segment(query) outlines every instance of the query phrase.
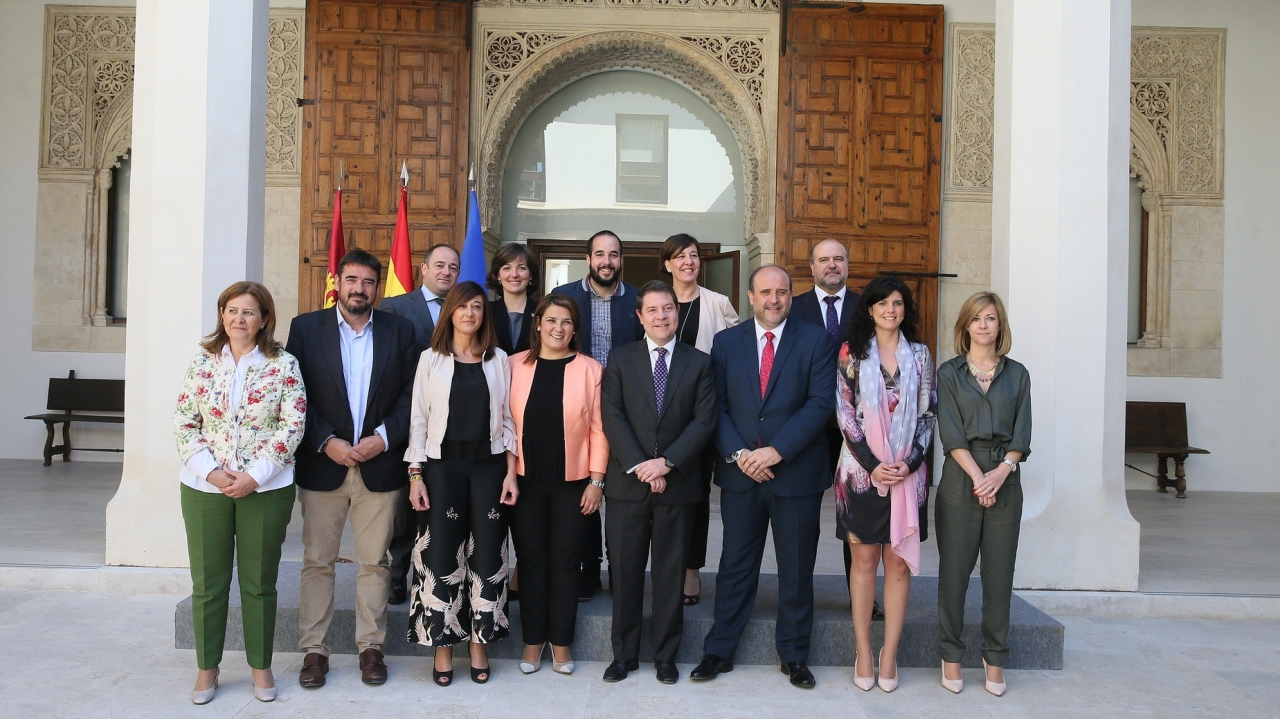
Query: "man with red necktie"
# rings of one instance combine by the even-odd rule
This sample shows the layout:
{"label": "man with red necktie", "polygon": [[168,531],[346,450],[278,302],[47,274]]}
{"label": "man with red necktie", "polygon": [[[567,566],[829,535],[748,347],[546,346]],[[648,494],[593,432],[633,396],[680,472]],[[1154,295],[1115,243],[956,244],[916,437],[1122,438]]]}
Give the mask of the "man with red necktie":
{"label": "man with red necktie", "polygon": [[821,501],[832,477],[824,425],[835,408],[835,340],[825,330],[805,322],[786,322],[791,308],[791,277],[778,265],[764,265],[751,272],[748,293],[755,319],[718,333],[711,349],[719,416],[715,440],[722,461],[715,471],[715,482],[721,489],[721,512],[724,528],[722,552],[717,580],[713,627],[704,641],[704,658],[689,678],[706,681],[733,669],[732,658],[754,605],[766,537],[771,526],[778,563],[779,605],[777,619],[776,646],[782,670],[796,687],[811,688],[816,684],[807,664],[813,617],[813,572],[818,541]]}

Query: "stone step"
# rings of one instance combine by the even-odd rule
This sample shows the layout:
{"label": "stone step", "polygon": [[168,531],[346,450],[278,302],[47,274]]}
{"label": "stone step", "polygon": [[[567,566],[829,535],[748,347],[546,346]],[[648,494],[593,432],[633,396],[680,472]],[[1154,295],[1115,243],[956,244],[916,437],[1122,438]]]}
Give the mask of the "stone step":
{"label": "stone step", "polygon": [[[842,576],[818,575],[814,577],[815,612],[810,659],[811,665],[850,666],[854,663],[854,641],[846,585]],[[1015,595],[1012,602],[1009,641],[1012,650],[1005,667],[1013,669],[1062,669],[1064,625]],[[938,667],[937,577],[914,577],[898,662],[903,667]],[[733,661],[743,664],[772,664],[778,661],[773,642],[777,604],[777,575],[762,574],[756,604]],[[573,654],[580,661],[611,661],[611,595],[606,591],[580,605]],[[335,612],[327,637],[333,654],[355,654],[355,565],[347,563],[337,564]],[[283,562],[280,569],[275,647],[277,651],[297,651],[300,562]],[[677,661],[682,664],[696,664],[702,656],[702,641],[712,626],[716,574],[704,571],[701,603],[685,609],[684,637]],[[981,667],[980,582],[976,577],[970,582],[966,607],[965,641],[968,648],[963,664],[967,667]],[[386,655],[431,655],[432,649],[407,642],[408,605],[389,606]],[[517,658],[522,650],[519,601],[509,607],[511,637],[489,646],[490,657]],[[190,596],[176,605],[175,638],[177,648],[194,648]],[[238,586],[232,586],[225,648],[242,651],[243,643]],[[641,651],[641,663],[651,661],[648,627],[650,607],[647,597]],[[883,640],[883,622],[873,622],[873,646],[878,648]],[[459,646],[456,654],[465,657],[465,646]]]}

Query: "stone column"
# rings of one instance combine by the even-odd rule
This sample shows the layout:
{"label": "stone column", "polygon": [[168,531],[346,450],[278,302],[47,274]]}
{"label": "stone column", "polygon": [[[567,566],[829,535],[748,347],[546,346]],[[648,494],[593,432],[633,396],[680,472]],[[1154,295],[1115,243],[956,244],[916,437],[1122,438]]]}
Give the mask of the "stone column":
{"label": "stone column", "polygon": [[129,324],[126,345],[126,400],[125,459],[121,486],[107,508],[107,564],[148,566],[186,566],[188,562],[179,503],[178,458],[173,437],[172,413],[184,370],[197,349],[198,340],[215,327],[217,297],[231,282],[262,277],[265,181],[265,125],[268,0],[141,0],[137,3],[129,276]]}
{"label": "stone column", "polygon": [[992,283],[1006,301],[1015,338],[1011,356],[1027,365],[1032,378],[1034,415],[1032,453],[1023,471],[1025,509],[1015,584],[1023,588],[1137,590],[1139,527],[1129,514],[1124,493],[1123,456],[1125,386],[1130,20],[1130,0],[997,0],[995,168],[993,208]]}

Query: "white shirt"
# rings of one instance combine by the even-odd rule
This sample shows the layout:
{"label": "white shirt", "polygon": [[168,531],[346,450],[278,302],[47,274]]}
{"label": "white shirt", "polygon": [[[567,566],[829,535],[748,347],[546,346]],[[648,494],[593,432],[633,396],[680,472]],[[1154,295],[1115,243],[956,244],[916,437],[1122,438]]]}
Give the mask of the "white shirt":
{"label": "white shirt", "polygon": [[[180,474],[180,481],[196,490],[208,493],[218,493],[222,491],[207,481],[208,474],[221,467],[207,446],[186,459]],[[237,363],[227,342],[221,352],[221,360],[225,365],[236,367],[232,386],[230,411],[233,415],[237,413],[243,401],[244,385],[248,369],[267,359],[256,345],[251,352],[242,356]],[[245,471],[259,484],[255,492],[264,492],[285,487],[293,482],[293,466],[283,467],[265,457],[260,457]]]}
{"label": "white shirt", "polygon": [[676,339],[673,337],[664,345],[657,345],[646,333],[645,340],[648,348],[651,367],[651,372],[656,373],[656,365],[659,355],[656,350],[660,347],[665,348],[667,351],[664,361],[669,372],[671,365],[671,360],[673,353]]}
{"label": "white shirt", "polygon": [[828,293],[819,286],[815,285],[813,289],[818,302],[819,314],[825,329],[826,323],[826,297],[836,297],[834,304],[837,319],[837,323],[841,322],[843,303],[846,297],[847,288],[842,286],[835,294]]}
{"label": "white shirt", "polygon": [[434,325],[439,323],[439,314],[442,308],[442,304],[436,300],[442,299],[427,289],[425,285],[421,285],[420,289],[427,303],[428,309]]}
{"label": "white shirt", "polygon": [[[353,423],[353,444],[359,442],[369,398],[369,391],[373,361],[373,314],[358,334],[346,320],[340,309],[336,306],[340,344],[345,384]],[[385,426],[380,424],[374,431],[383,439],[385,452],[388,444]]]}
{"label": "white shirt", "polygon": [[777,327],[771,330],[767,330],[761,326],[757,319],[754,321],[757,338],[757,354],[758,366],[760,365],[764,349],[766,345],[765,332],[772,332],[775,355],[778,349],[783,330],[787,321],[785,319]]}

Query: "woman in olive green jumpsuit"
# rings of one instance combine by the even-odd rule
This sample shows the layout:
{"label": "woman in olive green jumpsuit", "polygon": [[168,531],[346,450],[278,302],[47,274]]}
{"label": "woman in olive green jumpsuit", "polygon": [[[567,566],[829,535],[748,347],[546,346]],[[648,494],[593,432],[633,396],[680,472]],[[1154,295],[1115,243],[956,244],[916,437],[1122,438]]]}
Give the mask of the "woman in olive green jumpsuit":
{"label": "woman in olive green jumpsuit", "polygon": [[957,693],[964,687],[959,668],[966,648],[962,639],[965,597],[971,572],[981,554],[983,658],[986,690],[999,697],[1007,690],[1002,668],[1007,658],[1010,604],[1023,501],[1019,463],[1029,455],[1032,423],[1029,374],[1023,365],[1007,357],[1013,340],[1001,299],[992,292],[980,292],[967,299],[954,326],[956,357],[938,367],[938,430],[946,457],[936,496],[935,525],[939,555],[939,613],[943,687]]}

